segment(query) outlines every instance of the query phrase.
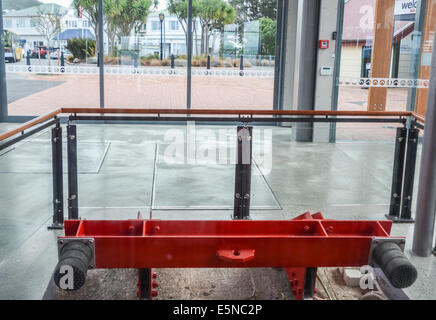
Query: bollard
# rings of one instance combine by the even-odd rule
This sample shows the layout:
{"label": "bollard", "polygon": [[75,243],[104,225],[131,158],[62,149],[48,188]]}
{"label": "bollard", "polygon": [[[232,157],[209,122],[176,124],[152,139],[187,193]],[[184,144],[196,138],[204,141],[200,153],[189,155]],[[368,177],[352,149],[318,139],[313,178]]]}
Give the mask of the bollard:
{"label": "bollard", "polygon": [[240,57],[240,70],[244,70],[244,58],[242,54]]}
{"label": "bollard", "polygon": [[26,56],[26,63],[29,67],[31,64],[30,62],[31,50],[28,50]]}
{"label": "bollard", "polygon": [[207,58],[207,70],[210,70],[210,55],[208,55]]}
{"label": "bollard", "polygon": [[135,52],[134,55],[134,68],[138,68],[138,53]]}
{"label": "bollard", "polygon": [[171,69],[174,69],[175,67],[175,58],[173,53],[171,56]]}
{"label": "bollard", "polygon": [[62,50],[60,58],[60,65],[63,66],[64,66],[64,54]]}

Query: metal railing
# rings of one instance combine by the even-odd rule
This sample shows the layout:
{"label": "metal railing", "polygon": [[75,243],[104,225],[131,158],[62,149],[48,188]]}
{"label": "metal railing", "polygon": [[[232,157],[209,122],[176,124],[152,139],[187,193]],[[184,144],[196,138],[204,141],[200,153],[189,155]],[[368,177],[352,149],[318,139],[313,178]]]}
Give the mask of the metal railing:
{"label": "metal railing", "polygon": [[376,112],[354,111],[314,111],[288,110],[284,111],[268,110],[224,110],[202,109],[143,109],[121,108],[68,108],[62,107],[27,122],[10,131],[0,134],[0,151],[51,126],[53,193],[53,223],[49,228],[63,229],[64,214],[63,168],[62,157],[62,129],[60,121],[60,115],[68,115],[67,134],[68,184],[68,219],[79,219],[77,156],[77,130],[74,121],[96,121],[129,123],[134,122],[152,123],[173,122],[217,122],[229,124],[269,124],[301,122],[316,123],[396,123],[402,125],[397,130],[390,208],[386,217],[395,222],[413,222],[411,210],[418,138],[418,131],[424,129],[424,118],[412,112]]}

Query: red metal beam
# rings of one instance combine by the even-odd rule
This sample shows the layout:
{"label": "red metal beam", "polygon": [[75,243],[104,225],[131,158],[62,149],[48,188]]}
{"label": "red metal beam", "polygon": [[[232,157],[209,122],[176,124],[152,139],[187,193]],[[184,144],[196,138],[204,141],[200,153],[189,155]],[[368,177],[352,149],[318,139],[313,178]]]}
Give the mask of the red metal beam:
{"label": "red metal beam", "polygon": [[298,220],[284,221],[186,221],[136,220],[113,221],[109,220],[65,220],[65,238],[94,238],[96,268],[204,268],[227,267],[231,268],[262,267],[316,267],[361,266],[368,264],[370,249],[373,237],[389,238],[392,221],[346,221],[322,220],[322,216],[307,216]]}

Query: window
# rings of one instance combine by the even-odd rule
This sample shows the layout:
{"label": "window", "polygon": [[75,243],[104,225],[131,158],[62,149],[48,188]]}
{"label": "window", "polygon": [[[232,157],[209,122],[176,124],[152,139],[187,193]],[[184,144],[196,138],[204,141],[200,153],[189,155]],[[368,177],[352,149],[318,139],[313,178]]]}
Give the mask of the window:
{"label": "window", "polygon": [[16,27],[19,28],[25,28],[26,26],[26,19],[22,18],[19,18],[16,23]]}
{"label": "window", "polygon": [[13,27],[12,26],[12,20],[6,19],[4,21],[4,27],[5,29]]}
{"label": "window", "polygon": [[179,21],[174,20],[170,20],[169,23],[169,30],[172,31],[178,31],[179,29]]}
{"label": "window", "polygon": [[82,27],[85,28],[91,27],[90,26],[89,21],[87,20],[82,20]]}
{"label": "window", "polygon": [[75,20],[67,20],[66,23],[65,22],[67,28],[77,28],[77,21]]}
{"label": "window", "polygon": [[155,31],[160,30],[160,21],[152,21],[152,31]]}

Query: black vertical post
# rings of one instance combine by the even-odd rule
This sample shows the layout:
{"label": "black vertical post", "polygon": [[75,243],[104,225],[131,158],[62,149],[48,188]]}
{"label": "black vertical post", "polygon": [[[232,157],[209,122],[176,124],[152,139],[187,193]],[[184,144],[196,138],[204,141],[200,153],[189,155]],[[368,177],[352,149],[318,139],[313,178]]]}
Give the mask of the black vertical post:
{"label": "black vertical post", "polygon": [[64,220],[63,205],[63,175],[62,152],[62,129],[58,120],[56,126],[52,130],[52,136],[51,134],[52,142],[52,167],[53,189],[53,221],[52,225],[47,228],[52,229],[62,229]]}
{"label": "black vertical post", "polygon": [[60,65],[62,66],[66,65],[64,63],[64,53],[65,52],[61,51],[60,61]]}
{"label": "black vertical post", "polygon": [[252,150],[252,127],[238,126],[237,131],[237,162],[235,166],[235,187],[234,210],[233,219],[238,220],[246,220],[250,218],[250,209],[251,187],[251,172]]}
{"label": "black vertical post", "polygon": [[285,44],[286,38],[286,31],[288,11],[288,1],[284,0],[277,1],[277,14],[276,37],[275,57],[274,74],[274,86],[273,109],[278,110],[282,109],[283,93],[283,81],[284,77],[286,48]]}
{"label": "black vertical post", "polygon": [[104,43],[103,39],[104,35],[103,30],[103,22],[104,24],[103,15],[103,0],[99,0],[98,3],[98,44],[99,51],[98,52],[99,77],[100,97],[100,108],[104,108],[105,103],[104,100]]}
{"label": "black vertical post", "polygon": [[160,20],[160,60],[163,60],[163,20]]}
{"label": "black vertical post", "polygon": [[407,137],[407,129],[404,127],[397,128],[397,129],[394,158],[394,162],[392,182],[390,208],[389,213],[386,217],[391,220],[395,220],[400,217],[401,205],[401,201],[403,178],[404,164],[405,160],[405,156]]}
{"label": "black vertical post", "polygon": [[242,54],[240,57],[240,70],[244,70],[244,58]]}
{"label": "black vertical post", "polygon": [[411,214],[412,199],[415,174],[416,162],[417,151],[418,145],[419,131],[414,128],[408,129],[406,158],[403,182],[402,203],[401,218],[401,222],[413,222]]}
{"label": "black vertical post", "polygon": [[[26,65],[29,66],[31,65],[31,59],[30,61],[31,54],[31,50],[29,49],[26,54]],[[61,62],[62,64],[62,59]]]}
{"label": "black vertical post", "polygon": [[303,299],[312,299],[315,293],[316,282],[317,272],[317,268],[315,268],[309,267],[311,268],[306,268],[305,281],[304,286]]}
{"label": "black vertical post", "polygon": [[8,116],[7,93],[6,80],[5,59],[4,49],[3,28],[3,16],[2,1],[0,0],[0,122],[5,121]]}
{"label": "black vertical post", "polygon": [[77,156],[77,129],[76,125],[70,125],[70,123],[67,127],[67,149],[68,171],[68,219],[79,219],[78,210],[78,179]]}
{"label": "black vertical post", "polygon": [[207,70],[210,70],[210,55],[208,55],[207,58]]}
{"label": "black vertical post", "polygon": [[188,4],[187,13],[188,22],[187,29],[187,110],[191,109],[191,86],[192,72],[191,74],[192,68],[192,49],[193,45],[192,36],[192,21],[193,23],[192,14],[192,0],[188,0],[187,3]]}
{"label": "black vertical post", "polygon": [[171,56],[171,69],[174,69],[175,67],[175,58],[173,53]]}

